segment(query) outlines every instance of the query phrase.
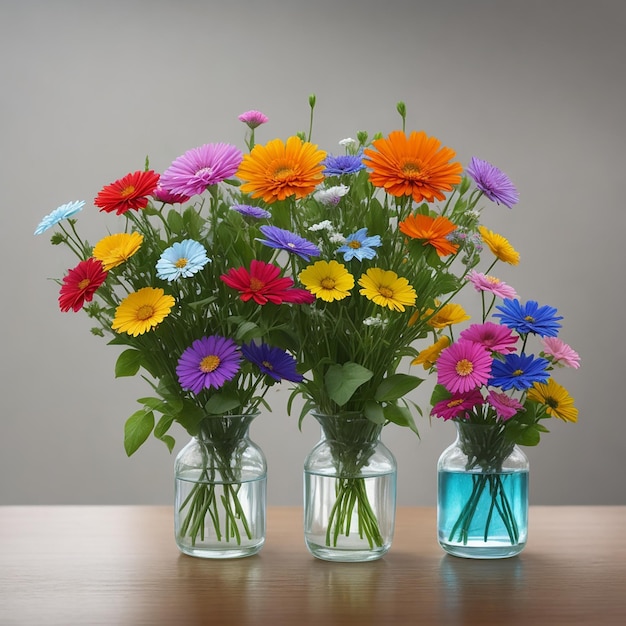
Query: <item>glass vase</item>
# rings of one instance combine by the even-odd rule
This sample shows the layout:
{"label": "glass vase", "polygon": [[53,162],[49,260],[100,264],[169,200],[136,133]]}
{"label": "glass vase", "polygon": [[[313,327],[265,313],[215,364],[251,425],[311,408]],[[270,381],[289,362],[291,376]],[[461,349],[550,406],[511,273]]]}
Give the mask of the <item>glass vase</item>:
{"label": "glass vase", "polygon": [[321,439],[306,458],[304,466],[304,527],[305,543],[310,553],[317,558],[330,561],[368,561],[378,559],[388,551],[392,542],[395,523],[397,465],[394,456],[380,440],[382,427],[357,414],[337,416],[312,413],[321,426]]}
{"label": "glass vase", "polygon": [[438,461],[438,494],[437,517],[439,543],[446,552],[455,556],[480,559],[493,559],[510,557],[522,552],[527,540],[528,518],[528,491],[529,465],[527,457],[520,448],[506,439],[502,425],[487,425],[457,422],[457,440],[443,452]]}
{"label": "glass vase", "polygon": [[220,559],[245,557],[257,553],[264,545],[266,525],[266,483],[267,469],[265,457],[261,449],[249,439],[249,426],[258,413],[209,417],[202,421],[198,433],[178,454],[175,463],[175,539],[181,552],[196,557]]}

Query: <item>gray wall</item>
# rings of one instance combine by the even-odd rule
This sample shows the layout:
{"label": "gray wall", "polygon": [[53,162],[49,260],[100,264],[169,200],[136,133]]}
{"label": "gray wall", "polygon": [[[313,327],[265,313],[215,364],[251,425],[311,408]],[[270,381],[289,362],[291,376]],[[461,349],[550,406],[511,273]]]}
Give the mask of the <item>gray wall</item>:
{"label": "gray wall", "polygon": [[[626,432],[622,393],[624,366],[624,244],[626,221],[623,197],[626,4],[621,0],[581,3],[564,0],[385,1],[277,0],[86,2],[14,0],[0,2],[1,253],[2,403],[0,442],[0,504],[63,503],[171,503],[173,457],[154,439],[129,460],[123,450],[123,423],[147,388],[140,379],[113,380],[116,349],[90,334],[86,315],[58,312],[56,284],[46,278],[61,275],[75,263],[67,250],[50,247],[48,235],[33,237],[33,230],[43,216],[67,200],[87,199],[80,223],[92,242],[102,237],[101,216],[89,204],[102,185],[142,166],[146,153],[160,172],[183,151],[212,140],[243,143],[243,128],[235,116],[250,108],[262,109],[272,121],[257,132],[259,141],[285,137],[308,126],[307,94],[318,94],[315,140],[326,150],[335,150],[337,141],[362,129],[387,132],[397,127],[396,101],[407,102],[410,129],[423,129],[457,150],[462,163],[475,155],[495,163],[513,178],[522,196],[514,210],[489,205],[484,217],[492,228],[508,237],[523,257],[520,266],[498,271],[525,298],[556,306],[566,319],[562,337],[580,352],[584,367],[558,376],[576,399],[581,421],[575,425],[555,421],[539,447],[528,452],[532,468],[532,504],[626,504],[622,459]],[[308,420],[300,434],[295,418],[278,409],[256,421],[251,432],[270,460],[270,504],[300,504],[302,460],[319,436],[317,426]],[[434,505],[437,456],[453,438],[453,425],[421,419],[421,440],[391,425],[383,436],[399,461],[399,504]],[[430,390],[423,388],[412,397],[425,406]],[[288,397],[285,389],[276,392],[278,402]],[[177,449],[188,439],[180,429]]]}

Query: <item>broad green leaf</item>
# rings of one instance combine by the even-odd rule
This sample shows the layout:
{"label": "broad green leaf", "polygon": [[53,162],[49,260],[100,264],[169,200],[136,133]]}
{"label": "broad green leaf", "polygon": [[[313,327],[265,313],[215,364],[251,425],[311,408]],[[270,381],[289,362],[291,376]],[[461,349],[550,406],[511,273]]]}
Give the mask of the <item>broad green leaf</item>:
{"label": "broad green leaf", "polygon": [[240,406],[241,404],[239,399],[235,394],[223,393],[218,393],[211,396],[211,397],[205,405],[206,412],[213,415],[219,415],[224,414]]}
{"label": "broad green leaf", "polygon": [[154,415],[151,411],[139,410],[129,417],[125,423],[124,432],[124,445],[127,455],[130,456],[144,443],[154,428]]}
{"label": "broad green leaf", "polygon": [[433,406],[442,401],[448,399],[452,396],[443,385],[436,384],[431,395],[430,404]]}
{"label": "broad green leaf", "polygon": [[162,439],[165,434],[171,426],[174,420],[174,415],[163,415],[159,420],[156,425],[154,429],[154,436],[158,438],[158,439]]}
{"label": "broad green leaf", "polygon": [[116,362],[115,369],[115,377],[135,376],[141,367],[143,357],[140,351],[132,349],[127,349],[120,354]]}
{"label": "broad green leaf", "polygon": [[376,390],[374,398],[379,402],[392,402],[404,396],[418,386],[423,381],[420,378],[406,374],[398,373],[390,376],[383,380]]}
{"label": "broad green leaf", "polygon": [[364,409],[364,413],[367,418],[372,422],[378,424],[384,424],[386,421],[383,406],[377,402],[373,401],[369,401],[365,403]]}
{"label": "broad green leaf", "polygon": [[167,216],[167,220],[168,226],[173,233],[177,234],[181,234],[184,229],[184,222],[182,216],[178,212],[174,210],[170,210]]}
{"label": "broad green leaf", "polygon": [[388,404],[384,409],[385,418],[389,421],[401,426],[408,427],[419,436],[418,430],[410,411],[407,407],[402,407],[392,404]]}
{"label": "broad green leaf", "polygon": [[247,341],[254,338],[263,335],[257,324],[253,322],[249,321],[245,321],[238,326],[235,337],[238,340],[243,341]]}
{"label": "broad green leaf", "polygon": [[361,385],[370,380],[373,375],[371,371],[356,363],[348,362],[343,365],[335,364],[329,367],[325,376],[325,386],[329,396],[334,402],[341,406],[348,402],[355,392]]}

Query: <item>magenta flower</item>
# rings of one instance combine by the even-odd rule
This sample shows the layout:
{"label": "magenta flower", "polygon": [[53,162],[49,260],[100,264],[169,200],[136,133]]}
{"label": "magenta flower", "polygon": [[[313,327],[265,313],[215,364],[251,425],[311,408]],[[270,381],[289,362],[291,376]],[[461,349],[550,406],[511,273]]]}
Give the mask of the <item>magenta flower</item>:
{"label": "magenta flower", "polygon": [[473,324],[468,328],[460,333],[459,338],[479,344],[489,351],[505,354],[515,352],[515,345],[519,337],[512,332],[510,328],[490,322],[485,322],[481,324]]}
{"label": "magenta flower", "polygon": [[442,385],[452,394],[462,394],[486,384],[489,379],[493,360],[490,354],[481,344],[461,339],[442,351],[437,362],[437,369],[438,383]]}
{"label": "magenta flower", "polygon": [[175,194],[168,190],[163,188],[161,182],[159,182],[153,194],[154,198],[159,201],[168,204],[181,204],[188,201],[190,198],[190,196],[183,194]]}
{"label": "magenta flower", "polygon": [[542,339],[543,353],[551,358],[552,364],[570,367],[577,369],[580,367],[580,359],[579,354],[568,345],[556,337],[546,337]]}
{"label": "magenta flower", "polygon": [[245,112],[238,116],[238,119],[246,124],[250,129],[254,129],[262,124],[269,122],[269,118],[261,112],[256,110],[251,110]]}
{"label": "magenta flower", "polygon": [[498,168],[486,161],[473,157],[467,169],[467,173],[472,177],[478,187],[490,200],[499,204],[501,203],[510,208],[519,201],[519,194],[509,177]]}
{"label": "magenta flower", "polygon": [[484,404],[482,395],[478,389],[472,389],[466,394],[453,394],[450,398],[441,401],[434,405],[431,411],[431,415],[442,418],[445,420],[453,419],[457,417],[463,417],[466,412],[471,410],[476,406]]}
{"label": "magenta flower", "polygon": [[513,299],[517,298],[517,294],[514,288],[508,285],[496,277],[491,276],[471,270],[467,277],[477,291],[488,292],[503,299]]}
{"label": "magenta flower", "polygon": [[487,400],[490,405],[495,409],[497,415],[502,421],[506,421],[515,415],[521,410],[523,410],[523,406],[520,402],[504,393],[491,390],[488,395]]}
{"label": "magenta flower", "polygon": [[179,194],[190,196],[203,193],[209,186],[219,183],[235,174],[243,158],[242,152],[233,145],[224,143],[211,143],[190,150],[174,160],[168,169],[161,175],[160,182],[162,187],[174,194]]}

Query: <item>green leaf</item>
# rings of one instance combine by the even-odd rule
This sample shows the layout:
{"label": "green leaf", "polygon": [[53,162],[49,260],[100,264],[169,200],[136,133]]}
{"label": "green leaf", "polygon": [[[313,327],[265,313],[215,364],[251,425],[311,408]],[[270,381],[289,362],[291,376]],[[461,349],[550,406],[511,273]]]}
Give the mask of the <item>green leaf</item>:
{"label": "green leaf", "polygon": [[175,439],[171,436],[166,434],[174,420],[174,415],[163,415],[156,425],[153,433],[156,438],[163,442],[167,446],[170,453],[171,453],[175,444]]}
{"label": "green leaf", "polygon": [[411,413],[407,407],[403,407],[393,404],[388,404],[384,409],[385,418],[389,421],[401,426],[408,427],[419,436],[419,433],[416,425]]}
{"label": "green leaf", "polygon": [[325,386],[330,398],[341,407],[348,402],[358,388],[373,377],[373,372],[357,363],[348,362],[343,365],[335,364],[329,367],[325,376]]}
{"label": "green leaf", "polygon": [[127,419],[124,429],[124,445],[126,453],[130,457],[146,440],[154,428],[154,414],[150,411],[146,411],[142,409],[136,412]]}
{"label": "green leaf", "polygon": [[424,380],[417,377],[400,373],[391,375],[383,380],[376,390],[374,397],[377,402],[392,402],[404,396],[418,386]]}
{"label": "green leaf", "polygon": [[436,384],[431,395],[430,403],[432,407],[444,400],[451,398],[452,396],[443,385]]}
{"label": "green leaf", "polygon": [[173,233],[177,234],[181,234],[185,228],[183,218],[178,212],[174,210],[170,210],[167,216],[167,220],[168,226]]}
{"label": "green leaf", "polygon": [[115,377],[123,377],[136,375],[140,368],[142,363],[142,354],[140,351],[132,349],[127,349],[120,354],[115,365]]}
{"label": "green leaf", "polygon": [[240,406],[241,403],[237,395],[225,392],[221,393],[217,393],[211,396],[211,397],[205,405],[205,409],[207,413],[215,415],[224,414]]}
{"label": "green leaf", "polygon": [[367,418],[372,422],[378,424],[384,424],[386,420],[384,413],[384,409],[382,405],[377,402],[373,401],[366,401],[364,408],[364,413]]}
{"label": "green leaf", "polygon": [[240,341],[247,341],[254,338],[262,336],[262,333],[258,325],[253,322],[249,321],[245,321],[238,326],[236,333],[235,338]]}

